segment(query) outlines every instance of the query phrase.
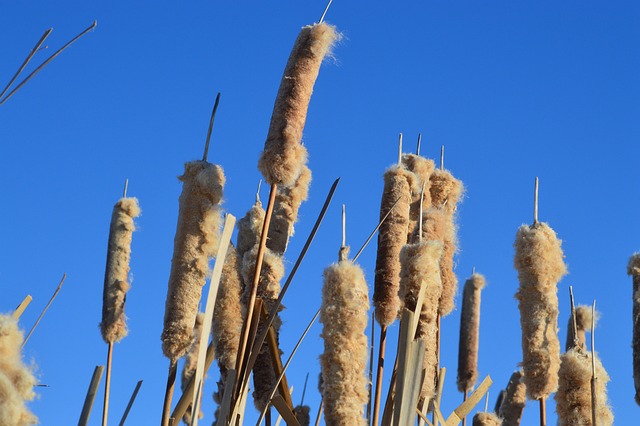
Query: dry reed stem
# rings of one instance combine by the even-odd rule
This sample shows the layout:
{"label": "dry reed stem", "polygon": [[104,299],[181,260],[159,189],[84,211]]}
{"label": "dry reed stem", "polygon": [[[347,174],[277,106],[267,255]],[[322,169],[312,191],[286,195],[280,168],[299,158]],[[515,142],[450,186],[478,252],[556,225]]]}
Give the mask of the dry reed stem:
{"label": "dry reed stem", "polygon": [[[575,314],[577,332],[578,344],[582,349],[586,349],[586,332],[591,330],[592,314],[592,310],[590,306],[580,305],[575,308],[576,316]],[[565,351],[568,351],[574,347],[574,338],[573,315],[570,315],[567,330],[567,338],[565,346]],[[597,311],[595,321],[596,323],[598,319]]]}
{"label": "dry reed stem", "polygon": [[453,271],[454,267],[454,257],[457,251],[457,228],[455,218],[458,203],[461,199],[464,192],[464,188],[462,182],[454,177],[451,173],[445,170],[437,169],[430,175],[430,193],[433,207],[443,209],[446,213],[447,219],[445,223],[443,237],[444,247],[443,254],[440,265],[443,289],[442,295],[440,300],[439,313],[442,317],[446,316],[451,313],[455,306],[454,299],[457,292],[457,277]]}
{"label": "dry reed stem", "polygon": [[633,334],[632,338],[633,356],[633,373],[635,389],[635,400],[638,405],[640,405],[640,253],[636,253],[630,258],[626,272],[633,277],[633,291],[632,295],[633,307]]}
{"label": "dry reed stem", "polygon": [[[268,312],[274,307],[280,293],[280,282],[284,275],[283,258],[266,248],[265,251],[256,294],[265,304]],[[254,390],[253,395],[256,407],[261,413],[269,402],[269,395],[275,384],[277,378],[273,366],[273,362],[267,343],[263,344],[253,369]],[[245,282],[252,282],[256,267],[258,245],[245,254],[242,263],[242,277]],[[251,294],[251,287],[246,285],[242,298],[242,302],[246,308]],[[276,318],[273,325],[277,337],[281,324],[280,318]],[[258,332],[262,329],[260,325]]]}
{"label": "dry reed stem", "polygon": [[472,425],[475,426],[502,426],[502,420],[497,416],[493,413],[485,412],[479,412],[474,415]]}
{"label": "dry reed stem", "polygon": [[[559,426],[580,425],[592,425],[591,389],[590,385],[592,373],[592,353],[575,347],[562,355],[559,373],[559,386],[555,398]],[[596,388],[597,397],[596,416],[598,426],[609,426],[613,424],[613,414],[608,404],[606,386],[609,381],[609,377],[596,354],[595,360],[597,381]]]}
{"label": "dry reed stem", "polygon": [[289,187],[279,186],[277,194],[267,242],[267,247],[275,253],[282,255],[286,250],[290,238],[294,233],[294,226],[297,221],[299,209],[302,203],[307,200],[309,188],[312,176],[311,171],[306,165],[302,165],[301,172],[293,185]]}
{"label": "dry reed stem", "polygon": [[35,396],[33,389],[36,383],[36,379],[28,366],[23,363],[21,353],[21,347],[23,340],[23,333],[18,327],[17,321],[10,315],[0,314],[0,425],[24,426],[38,423],[38,418],[26,407],[26,402],[33,400]]}
{"label": "dry reed stem", "polygon": [[409,229],[408,242],[417,242],[417,240],[413,240],[412,236],[417,227],[418,221],[420,218],[420,197],[423,184],[425,185],[424,195],[422,204],[424,211],[431,206],[430,183],[430,177],[435,169],[435,165],[433,161],[419,155],[411,154],[404,154],[402,157],[402,163],[406,169],[412,172],[416,177],[416,184],[417,188],[412,188],[412,199],[410,208],[409,223]]}
{"label": "dry reed stem", "polygon": [[461,314],[460,339],[459,345],[457,387],[460,392],[466,392],[472,389],[475,385],[478,375],[478,360],[480,317],[481,291],[485,285],[485,278],[480,274],[474,273],[465,283],[463,291],[463,300]]}
{"label": "dry reed stem", "polygon": [[[200,312],[196,316],[196,321],[193,332],[192,344],[185,358],[181,375],[181,390],[184,392],[189,381],[195,373],[197,365],[200,342],[199,339],[203,325],[204,313]],[[183,420],[186,424],[190,425],[192,420],[192,406],[190,405],[184,415]],[[199,418],[203,418],[204,414],[200,409],[199,414]]]}
{"label": "dry reed stem", "polygon": [[367,378],[366,374],[367,352],[367,338],[365,332],[367,325],[367,313],[369,309],[368,289],[362,269],[347,259],[326,267],[324,274],[324,283],[322,293],[322,303],[320,320],[323,325],[321,336],[324,341],[324,352],[320,357],[323,382],[322,391],[326,425],[342,425],[363,426],[367,423],[364,418],[364,408],[367,402]]}
{"label": "dry reed stem", "polygon": [[520,370],[514,372],[511,376],[507,386],[504,398],[500,406],[499,414],[503,421],[503,426],[519,426],[521,421],[526,402],[526,387],[523,380],[524,376],[523,372]]}
{"label": "dry reed stem", "polygon": [[567,272],[563,259],[561,244],[554,231],[545,223],[540,223],[530,226],[524,225],[519,228],[516,236],[514,265],[518,273],[520,287],[515,296],[518,301],[522,334],[523,363],[524,377],[528,397],[534,400],[545,399],[557,389],[560,349],[557,333],[558,304],[557,291],[557,283]]}
{"label": "dry reed stem", "polygon": [[180,196],[178,221],[174,244],[174,248],[165,309],[164,326],[162,337],[164,354],[174,362],[184,355],[190,346],[201,294],[209,268],[209,258],[215,256],[220,233],[220,206],[225,178],[221,167],[204,161],[193,161],[185,164],[185,174],[179,178],[183,183],[183,189]]}
{"label": "dry reed stem", "polygon": [[400,303],[398,292],[400,281],[400,251],[407,241],[410,205],[412,199],[411,190],[412,186],[411,182],[415,181],[415,175],[400,166],[393,166],[384,173],[384,184],[380,212],[380,218],[384,217],[396,202],[395,208],[379,228],[373,298],[375,309],[375,317],[382,328],[386,327],[395,321],[399,311]]}
{"label": "dry reed stem", "polygon": [[126,295],[130,287],[129,280],[132,235],[135,229],[134,219],[140,215],[141,211],[136,198],[121,198],[114,206],[110,226],[103,294],[102,321],[100,325],[102,337],[106,343],[118,342],[127,335],[126,320],[124,310]]}
{"label": "dry reed stem", "polygon": [[303,128],[305,124],[308,106],[316,79],[323,59],[339,36],[333,26],[322,23],[302,28],[290,54],[283,76],[275,102],[268,134],[263,151],[258,163],[258,167],[268,183],[292,187],[306,163],[306,150],[301,144]]}

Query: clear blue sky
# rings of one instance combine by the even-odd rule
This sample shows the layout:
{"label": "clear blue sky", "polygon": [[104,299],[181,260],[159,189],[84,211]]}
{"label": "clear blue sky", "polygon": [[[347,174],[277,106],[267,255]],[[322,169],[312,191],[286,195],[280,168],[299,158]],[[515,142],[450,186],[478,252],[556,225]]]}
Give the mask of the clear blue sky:
{"label": "clear blue sky", "polygon": [[[540,219],[549,223],[562,239],[570,274],[560,283],[560,339],[564,342],[568,312],[568,285],[573,285],[578,303],[590,303],[596,297],[602,317],[598,327],[597,350],[612,379],[608,390],[618,425],[629,425],[637,418],[631,364],[631,280],[626,275],[626,261],[640,246],[638,223],[640,170],[636,162],[640,152],[640,6],[633,1],[447,2],[376,2],[335,0],[326,20],[342,30],[344,38],[334,51],[335,59],[324,63],[312,99],[304,135],[314,176],[309,201],[301,208],[299,225],[286,257],[291,268],[333,179],[342,177],[332,208],[284,303],[282,345],[286,357],[320,303],[322,269],[336,259],[340,238],[340,203],[348,204],[348,242],[357,250],[377,221],[384,169],[396,160],[397,133],[404,132],[407,150],[413,149],[418,132],[423,132],[423,152],[434,159],[446,144],[446,166],[467,185],[467,194],[459,210],[460,248],[456,271],[462,282],[475,266],[490,282],[483,294],[479,375],[492,375],[491,405],[521,358],[519,315],[514,295],[518,285],[513,263],[513,242],[517,226],[531,222],[533,177],[540,176]],[[41,383],[49,384],[31,406],[44,425],[65,425],[77,422],[93,367],[105,363],[107,348],[99,334],[107,235],[112,206],[121,195],[124,178],[130,178],[129,194],[138,197],[143,211],[133,243],[133,286],[127,300],[130,335],[115,347],[110,421],[116,424],[138,379],[145,380],[128,422],[133,425],[158,424],[168,363],[161,353],[160,337],[180,189],[177,178],[185,161],[200,158],[215,92],[222,92],[209,159],[223,166],[227,176],[224,209],[240,218],[250,206],[260,176],[256,167],[284,66],[299,28],[320,18],[325,1],[239,2],[60,2],[3,2],[0,6],[0,85],[4,86],[46,28],[54,27],[47,52],[38,53],[34,65],[97,18],[99,27],[55,60],[0,109],[0,177],[3,201],[0,217],[4,226],[0,248],[0,311],[10,312],[28,292],[35,298],[20,323],[27,330],[46,303],[63,272],[69,274],[65,287],[25,349],[26,359],[35,363]],[[315,384],[322,344],[316,324],[290,368],[289,379],[297,402],[307,371],[311,375],[306,401],[315,413],[319,400]],[[448,369],[444,408],[448,413],[463,399],[455,389],[460,309],[443,320],[443,363]],[[217,374],[211,371],[205,389],[205,424],[212,422],[212,394]],[[376,243],[360,259],[372,284]],[[536,424],[536,404],[529,403],[523,424]],[[90,424],[100,424],[100,391]],[[555,424],[553,403],[549,404],[549,424]]]}

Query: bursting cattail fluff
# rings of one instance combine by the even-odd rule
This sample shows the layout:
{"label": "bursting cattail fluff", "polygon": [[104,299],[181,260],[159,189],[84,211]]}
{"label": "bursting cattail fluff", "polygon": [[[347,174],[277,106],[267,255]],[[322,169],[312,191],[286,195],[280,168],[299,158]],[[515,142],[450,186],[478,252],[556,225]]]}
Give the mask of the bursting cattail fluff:
{"label": "bursting cattail fluff", "polygon": [[[583,425],[588,426],[592,425],[591,379],[592,375],[592,353],[576,348],[568,351],[561,356],[561,363],[559,371],[559,386],[555,398],[559,426]],[[598,426],[611,426],[613,422],[613,415],[607,400],[606,386],[610,378],[596,355],[595,363],[597,380],[596,385],[597,402],[596,409],[596,421]]]}
{"label": "bursting cattail fluff", "polygon": [[[192,344],[186,356],[181,376],[181,388],[184,393],[190,380],[195,373],[197,367],[198,355],[200,344],[200,336],[202,329],[204,314],[199,312],[196,318],[196,323],[194,327]],[[184,422],[189,425],[191,424],[192,417],[192,406],[190,405],[187,409],[183,418]],[[204,418],[204,413],[200,410],[198,418]]]}
{"label": "bursting cattail fluff", "polygon": [[[419,398],[420,403],[435,396],[437,368],[437,307],[442,288],[438,266],[442,251],[442,244],[437,241],[427,241],[425,242],[405,245],[400,253],[401,265],[400,296],[403,300],[405,308],[415,312],[419,317],[419,322],[415,337],[425,340],[425,354],[423,360],[423,367],[425,374]],[[425,287],[424,300],[421,307],[416,306],[421,286]]]}
{"label": "bursting cattail fluff", "polygon": [[478,360],[479,338],[480,315],[481,291],[485,285],[485,278],[480,274],[474,273],[465,283],[463,291],[463,299],[461,315],[460,337],[459,348],[457,385],[460,392],[469,391],[474,387],[478,376]]}
{"label": "bursting cattail fluff", "polygon": [[300,174],[293,185],[289,187],[279,187],[276,196],[273,214],[271,220],[267,242],[267,247],[275,253],[282,255],[287,249],[289,238],[294,234],[294,225],[297,221],[299,209],[302,203],[307,199],[311,178],[311,171],[305,164],[301,170]]}
{"label": "bursting cattail fluff", "polygon": [[633,317],[633,334],[632,338],[633,356],[633,373],[635,389],[635,400],[638,405],[640,405],[640,254],[636,253],[630,257],[627,269],[627,273],[633,277],[633,291],[632,295],[633,305],[632,311]]}
{"label": "bursting cattail fluff", "polygon": [[520,287],[515,296],[518,301],[522,334],[524,380],[528,397],[535,400],[547,397],[557,389],[560,349],[557,332],[558,305],[557,290],[557,283],[567,272],[563,259],[561,244],[554,231],[545,223],[537,223],[531,226],[524,225],[519,228],[516,236],[514,265],[518,273]]}
{"label": "bursting cattail fluff", "polygon": [[473,426],[500,426],[503,424],[500,418],[493,413],[485,412],[479,412],[474,415],[472,423]]}
{"label": "bursting cattail fluff", "polygon": [[421,156],[413,154],[402,154],[402,163],[406,169],[413,173],[417,180],[415,188],[412,188],[412,199],[410,209],[408,242],[418,242],[411,237],[417,227],[420,214],[420,205],[422,188],[424,183],[424,194],[422,202],[423,211],[431,206],[430,183],[430,177],[435,168],[435,163],[431,160]]}
{"label": "bursting cattail fluff", "polygon": [[293,186],[306,163],[307,152],[301,144],[302,134],[306,119],[309,101],[324,57],[330,50],[334,42],[339,38],[334,27],[325,23],[321,23],[302,28],[291,52],[283,76],[275,102],[267,138],[258,166],[269,185],[276,184],[288,187]]}
{"label": "bursting cattail fluff", "polygon": [[455,306],[454,299],[457,292],[457,277],[453,271],[454,267],[454,256],[457,251],[457,228],[455,218],[457,206],[462,196],[464,189],[462,182],[454,177],[451,173],[445,170],[435,169],[430,177],[430,191],[432,206],[443,209],[446,213],[447,218],[444,229],[444,250],[440,265],[442,279],[443,289],[439,307],[439,315],[445,316],[452,312]]}
{"label": "bursting cattail fluff", "polygon": [[129,280],[132,235],[135,229],[134,220],[141,212],[136,198],[121,198],[114,206],[110,226],[103,296],[102,321],[100,325],[102,337],[106,343],[118,342],[127,335],[126,318],[124,312],[124,307],[127,293],[130,287]]}
{"label": "bursting cattail fluff", "polygon": [[22,426],[38,424],[38,419],[29,411],[25,403],[34,399],[35,395],[33,388],[36,383],[32,370],[23,363],[21,355],[21,346],[24,339],[22,333],[19,329],[16,321],[9,315],[0,314],[0,425]]}
{"label": "bursting cattail fluff", "polygon": [[[237,241],[237,251],[238,259],[242,260],[246,252],[250,251],[251,249],[259,244],[265,217],[265,211],[260,200],[256,196],[256,201],[244,217],[238,220],[237,225],[238,230]],[[250,281],[245,284],[250,284],[253,280],[253,276]]]}
{"label": "bursting cattail fluff", "polygon": [[519,426],[520,424],[526,402],[526,387],[523,380],[524,376],[523,372],[520,370],[514,372],[511,376],[507,386],[504,398],[500,406],[499,415],[503,420],[503,426]]}
{"label": "bursting cattail fluff", "polygon": [[412,197],[412,189],[416,180],[415,175],[400,166],[393,166],[384,173],[384,184],[380,212],[380,220],[388,213],[397,200],[397,203],[387,218],[380,227],[378,233],[378,247],[377,251],[373,298],[374,302],[376,319],[382,328],[389,326],[397,317],[400,305],[398,294],[400,278],[400,262],[399,257],[402,247],[406,244],[409,224],[409,214]]}
{"label": "bursting cattail fluff", "polygon": [[342,260],[325,268],[320,318],[323,328],[321,336],[324,341],[324,352],[320,357],[323,382],[323,399],[326,424],[330,426],[340,425],[365,426],[364,407],[368,400],[366,367],[368,358],[368,342],[365,333],[368,323],[367,314],[369,307],[368,290],[362,269],[348,260]]}
{"label": "bursting cattail fluff", "polygon": [[178,221],[174,242],[174,248],[165,309],[164,326],[162,337],[164,354],[174,362],[186,353],[191,343],[191,339],[202,291],[209,268],[209,258],[215,256],[219,241],[220,213],[220,205],[225,179],[222,168],[205,161],[193,161],[185,164],[185,173],[179,178],[183,183],[183,189],[180,195]]}
{"label": "bursting cattail fluff", "polygon": [[[575,307],[575,311],[578,346],[586,350],[586,332],[591,331],[592,319],[594,319],[594,324],[599,319],[596,311],[596,318],[593,318],[591,306],[580,305]],[[567,338],[565,348],[566,352],[574,347],[574,329],[573,314],[570,315],[567,332]]]}

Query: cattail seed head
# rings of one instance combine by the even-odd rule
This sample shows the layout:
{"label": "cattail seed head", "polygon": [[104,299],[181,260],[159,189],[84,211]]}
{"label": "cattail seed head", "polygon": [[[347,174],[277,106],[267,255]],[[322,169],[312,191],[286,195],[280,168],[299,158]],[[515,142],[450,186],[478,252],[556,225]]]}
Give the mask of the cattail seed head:
{"label": "cattail seed head", "polygon": [[480,315],[481,291],[485,285],[485,278],[480,274],[474,273],[465,283],[463,293],[463,300],[461,317],[457,385],[460,392],[469,391],[474,387],[478,376],[478,359],[479,337]]}
{"label": "cattail seed head", "polygon": [[[561,356],[561,363],[559,371],[559,386],[555,398],[559,426],[579,425],[592,426],[592,402],[591,397],[592,353],[576,348],[568,351]],[[613,422],[613,415],[607,401],[606,386],[610,378],[596,355],[595,363],[597,380],[596,385],[597,400],[596,411],[597,426],[611,426]]]}
{"label": "cattail seed head", "polygon": [[485,412],[479,412],[474,415],[472,423],[473,426],[500,426],[503,424],[501,419],[493,413]]}
{"label": "cattail seed head", "polygon": [[524,373],[520,370],[514,372],[510,378],[506,390],[505,396],[500,407],[499,414],[503,421],[504,426],[519,426],[526,403],[526,387],[524,383]]}
{"label": "cattail seed head", "polygon": [[557,332],[558,304],[557,291],[557,283],[567,272],[563,259],[561,244],[554,231],[545,223],[538,223],[532,226],[524,225],[519,228],[516,235],[514,264],[518,274],[520,286],[515,296],[519,303],[522,338],[524,378],[528,397],[535,400],[547,397],[557,389],[560,348]]}
{"label": "cattail seed head", "polygon": [[219,241],[220,213],[220,203],[225,180],[222,168],[205,161],[193,161],[185,164],[185,174],[179,178],[183,183],[183,189],[180,196],[178,222],[174,243],[174,248],[165,309],[164,326],[162,337],[164,354],[174,362],[186,353],[191,343],[191,338],[202,290],[209,268],[209,258],[215,256]]}
{"label": "cattail seed head", "polygon": [[395,320],[398,314],[400,304],[398,293],[400,278],[400,251],[407,241],[410,205],[412,199],[410,182],[415,181],[415,175],[400,166],[393,166],[384,173],[384,184],[380,212],[380,219],[382,219],[397,201],[397,203],[387,218],[379,228],[373,300],[375,308],[375,317],[381,327],[386,328]]}
{"label": "cattail seed head", "polygon": [[367,313],[369,309],[368,290],[362,269],[348,260],[344,260],[325,268],[320,321],[323,325],[322,337],[324,341],[324,352],[320,357],[323,381],[323,396],[325,417],[327,425],[344,425],[365,426],[364,407],[368,399],[366,367],[368,355],[368,344],[365,332],[368,324]]}
{"label": "cattail seed head", "polygon": [[273,111],[267,139],[258,166],[269,185],[275,184],[287,186],[293,186],[307,160],[307,152],[301,144],[302,134],[306,119],[309,101],[324,57],[330,50],[333,44],[339,37],[334,27],[325,23],[320,23],[302,28],[292,50],[282,78]]}
{"label": "cattail seed head", "polygon": [[140,215],[140,209],[136,198],[122,198],[114,205],[110,227],[103,295],[102,321],[100,325],[102,337],[106,343],[118,342],[127,335],[126,319],[124,309],[126,294],[130,288],[129,279],[132,234],[135,230],[134,219]]}
{"label": "cattail seed head", "polygon": [[635,400],[638,405],[640,405],[640,325],[637,320],[640,316],[640,253],[636,253],[630,257],[627,269],[627,273],[633,277],[633,291],[632,295],[633,305],[632,311],[633,317],[633,335],[632,339],[633,355],[633,371],[635,390]]}
{"label": "cattail seed head", "polygon": [[36,380],[30,368],[23,363],[21,355],[21,346],[24,339],[22,333],[19,329],[16,321],[9,315],[0,314],[0,425],[24,426],[38,424],[38,419],[30,412],[25,403],[34,399],[35,395],[33,388],[36,384]]}
{"label": "cattail seed head", "polygon": [[409,231],[408,242],[418,242],[412,236],[417,228],[418,220],[420,220],[420,205],[422,189],[424,183],[424,191],[422,203],[423,211],[427,209],[431,206],[430,184],[430,177],[435,168],[435,163],[431,160],[421,156],[413,154],[403,154],[402,159],[402,163],[405,168],[414,174],[416,183],[412,189],[412,199],[410,208]]}
{"label": "cattail seed head", "polygon": [[310,424],[310,407],[305,405],[299,405],[294,408],[294,414],[300,426],[309,426]]}
{"label": "cattail seed head", "polygon": [[260,240],[265,217],[265,211],[259,199],[254,204],[244,217],[238,220],[237,225],[238,230],[237,241],[237,254],[239,259],[242,260],[246,252],[250,251],[254,247],[258,245]]}
{"label": "cattail seed head", "polygon": [[[576,322],[578,344],[582,349],[586,349],[586,332],[591,330],[592,319],[594,319],[594,323],[597,323],[598,318],[598,314],[596,311],[596,317],[593,318],[591,306],[581,305],[575,307],[576,319],[575,324]],[[565,349],[567,351],[574,347],[574,329],[573,314],[570,316],[567,331],[567,339]]]}

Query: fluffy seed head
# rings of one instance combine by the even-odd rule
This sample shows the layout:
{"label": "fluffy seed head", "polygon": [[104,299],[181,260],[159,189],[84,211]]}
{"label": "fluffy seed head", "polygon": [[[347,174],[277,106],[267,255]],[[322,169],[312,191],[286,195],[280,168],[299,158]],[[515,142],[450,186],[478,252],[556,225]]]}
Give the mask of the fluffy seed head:
{"label": "fluffy seed head", "polygon": [[430,177],[435,168],[435,163],[431,160],[421,156],[413,154],[403,154],[402,159],[402,164],[411,172],[415,175],[415,183],[412,187],[412,199],[410,211],[409,233],[408,242],[417,242],[413,237],[414,231],[416,231],[420,213],[420,201],[423,184],[424,184],[423,211],[427,209],[431,206],[430,184]]}
{"label": "fluffy seed head", "polygon": [[474,415],[472,425],[475,426],[500,426],[503,424],[501,419],[493,413],[485,412],[479,412]]}
{"label": "fluffy seed head", "polygon": [[[591,331],[592,316],[592,307],[584,305],[575,306],[576,316],[576,323],[578,344],[582,349],[586,349],[586,338],[585,334],[587,331]],[[565,349],[567,351],[574,347],[574,332],[573,315],[570,315],[567,331],[567,339]],[[598,318],[598,314],[596,311],[595,323],[597,323]]]}
{"label": "fluffy seed head", "polygon": [[242,259],[245,253],[252,249],[255,246],[257,246],[260,240],[265,216],[265,211],[260,201],[256,199],[256,201],[249,211],[237,223],[238,232],[237,239],[237,248],[238,258]]}
{"label": "fluffy seed head", "polygon": [[519,426],[520,424],[524,408],[526,404],[526,387],[523,380],[524,376],[523,372],[520,370],[514,372],[510,378],[506,389],[505,396],[500,406],[499,414],[503,421],[504,426]]}
{"label": "fluffy seed head", "polygon": [[478,376],[478,360],[479,338],[480,314],[481,292],[485,285],[485,278],[480,274],[474,273],[465,283],[463,293],[463,300],[461,316],[460,337],[458,363],[458,370],[457,385],[460,392],[469,391],[474,387]]}

